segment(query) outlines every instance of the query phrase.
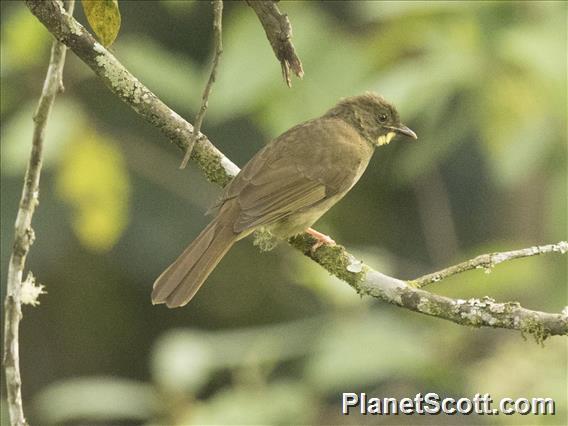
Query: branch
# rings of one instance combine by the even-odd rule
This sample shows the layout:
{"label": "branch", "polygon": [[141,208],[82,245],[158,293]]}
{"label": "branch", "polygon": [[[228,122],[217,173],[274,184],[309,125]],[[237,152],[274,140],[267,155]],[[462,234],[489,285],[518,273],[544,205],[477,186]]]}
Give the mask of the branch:
{"label": "branch", "polygon": [[277,58],[281,64],[283,77],[288,86],[291,87],[290,69],[301,79],[304,74],[302,64],[296,53],[291,40],[292,36],[292,26],[286,14],[282,14],[273,0],[246,0],[248,5],[252,8],[257,15],[265,31],[267,37]]}
{"label": "branch", "polygon": [[189,161],[195,142],[200,134],[201,127],[208,105],[208,100],[214,83],[216,78],[217,69],[223,49],[222,46],[222,22],[223,0],[213,0],[213,12],[214,16],[213,20],[214,36],[214,44],[215,48],[212,66],[209,78],[204,90],[202,97],[202,103],[200,109],[196,115],[194,129],[190,140],[187,147],[185,155],[180,166],[180,169],[184,169]]}
{"label": "branch", "polygon": [[[4,352],[3,362],[5,369],[7,392],[7,402],[11,425],[27,425],[23,409],[21,391],[22,384],[19,361],[19,326],[22,316],[21,303],[35,304],[39,295],[42,291],[42,287],[34,285],[33,275],[29,274],[26,280],[22,280],[26,258],[34,239],[34,233],[31,224],[35,208],[38,204],[38,194],[43,155],[43,142],[48,119],[57,93],[63,90],[62,79],[62,73],[65,60],[66,46],[55,40],[52,46],[49,64],[41,95],[33,118],[34,126],[31,151],[26,170],[20,203],[15,224],[15,234],[13,248],[8,266],[7,287],[5,302],[5,319]],[[73,11],[74,0],[70,0],[66,2],[70,15]]]}
{"label": "branch", "polygon": [[[110,90],[114,94],[137,113],[146,121],[156,127],[177,146],[185,152],[194,128],[141,83],[107,50],[79,23],[62,8],[56,0],[25,0],[26,4],[32,12],[58,40],[65,44],[84,62],[88,65]],[[202,135],[196,142],[191,158],[200,166],[209,180],[223,186],[227,184],[239,171],[238,167],[228,159],[210,142],[206,136]]]}
{"label": "branch", "polygon": [[[463,325],[513,329],[533,334],[539,342],[550,336],[568,334],[568,313],[554,314],[524,309],[517,302],[497,303],[488,298],[464,300],[457,300],[433,294],[413,287],[406,282],[380,273],[367,266],[350,254],[341,246],[324,246],[312,253],[311,248],[316,241],[309,235],[305,233],[290,239],[290,243],[331,273],[349,284],[361,294],[369,295],[395,305],[414,311],[444,319]],[[155,126],[183,150],[190,139],[192,126],[168,107],[134,77],[78,23],[52,0],[25,0],[29,8],[57,39],[68,45],[105,83],[109,89],[146,120]],[[203,136],[197,141],[192,157],[212,182],[224,187],[240,170]]]}
{"label": "branch", "polygon": [[568,252],[568,242],[562,241],[557,244],[552,244],[541,246],[535,246],[523,249],[505,252],[498,252],[480,255],[474,258],[433,273],[428,274],[410,281],[407,284],[417,288],[421,288],[429,284],[437,282],[459,273],[474,269],[484,269],[488,274],[497,264],[510,260],[549,253],[559,253],[563,254]]}
{"label": "branch", "polygon": [[[555,314],[529,310],[520,306],[517,302],[498,303],[488,297],[479,299],[473,298],[468,300],[454,299],[434,294],[415,288],[412,283],[385,275],[369,267],[346,251],[343,246],[323,246],[314,253],[311,249],[316,240],[308,234],[303,234],[290,239],[290,243],[335,276],[351,285],[359,294],[372,296],[386,302],[417,312],[451,321],[458,324],[476,327],[487,327],[519,330],[524,333],[532,334],[538,343],[553,335],[568,335],[568,312],[566,308],[561,314]],[[543,247],[557,247],[544,252],[548,253],[553,252],[566,253],[567,242]],[[500,261],[514,259],[514,256]]]}

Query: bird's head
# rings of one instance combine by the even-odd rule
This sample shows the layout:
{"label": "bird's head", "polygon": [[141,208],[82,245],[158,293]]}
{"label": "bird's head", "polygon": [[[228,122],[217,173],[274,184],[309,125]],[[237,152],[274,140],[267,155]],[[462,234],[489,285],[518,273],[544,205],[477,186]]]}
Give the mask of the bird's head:
{"label": "bird's head", "polygon": [[351,125],[367,140],[372,144],[378,146],[387,144],[398,134],[404,135],[417,140],[417,135],[405,125],[401,123],[399,115],[395,107],[384,99],[383,97],[370,92],[368,92],[362,95],[344,98],[334,107],[327,112],[325,116],[339,117]]}

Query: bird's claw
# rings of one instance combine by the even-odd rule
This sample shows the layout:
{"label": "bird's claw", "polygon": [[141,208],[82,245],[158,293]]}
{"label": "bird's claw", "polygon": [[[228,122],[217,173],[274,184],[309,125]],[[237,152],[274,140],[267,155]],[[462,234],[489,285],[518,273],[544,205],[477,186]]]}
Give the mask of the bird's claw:
{"label": "bird's claw", "polygon": [[335,245],[336,243],[332,238],[309,227],[306,231],[307,233],[317,240],[315,244],[311,247],[311,251],[312,255],[319,248],[325,244],[326,245]]}

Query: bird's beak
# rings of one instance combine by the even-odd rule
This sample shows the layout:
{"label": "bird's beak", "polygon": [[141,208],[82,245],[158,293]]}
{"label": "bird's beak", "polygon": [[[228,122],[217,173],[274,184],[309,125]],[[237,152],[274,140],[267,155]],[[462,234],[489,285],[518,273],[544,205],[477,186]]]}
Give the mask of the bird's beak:
{"label": "bird's beak", "polygon": [[416,140],[418,138],[415,132],[406,126],[401,124],[399,127],[393,127],[392,129],[396,131],[398,133],[412,138]]}
{"label": "bird's beak", "polygon": [[386,128],[393,130],[397,133],[410,137],[414,139],[418,139],[416,133],[406,126],[401,124],[402,125],[396,126],[383,126]]}

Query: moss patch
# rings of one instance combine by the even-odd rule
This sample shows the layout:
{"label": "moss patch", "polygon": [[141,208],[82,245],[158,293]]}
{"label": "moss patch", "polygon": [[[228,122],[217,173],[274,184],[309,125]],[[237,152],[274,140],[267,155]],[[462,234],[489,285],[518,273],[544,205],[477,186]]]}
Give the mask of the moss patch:
{"label": "moss patch", "polygon": [[203,147],[199,146],[199,141],[192,152],[191,158],[199,164],[208,180],[221,186],[224,187],[233,179],[233,176],[229,175],[221,162],[222,158],[221,156]]}
{"label": "moss patch", "polygon": [[550,332],[544,326],[542,322],[535,318],[530,317],[522,321],[521,326],[521,334],[526,340],[526,335],[527,333],[533,336],[537,344],[544,346],[544,341],[550,336]]}
{"label": "moss patch", "polygon": [[360,272],[353,272],[349,271],[354,263],[352,257],[348,254],[343,246],[339,245],[323,245],[313,252],[312,249],[317,240],[308,234],[302,233],[289,239],[290,244],[301,251],[307,256],[319,264],[331,274],[351,285],[359,294],[361,290],[361,282],[365,280],[367,269],[362,265]]}

